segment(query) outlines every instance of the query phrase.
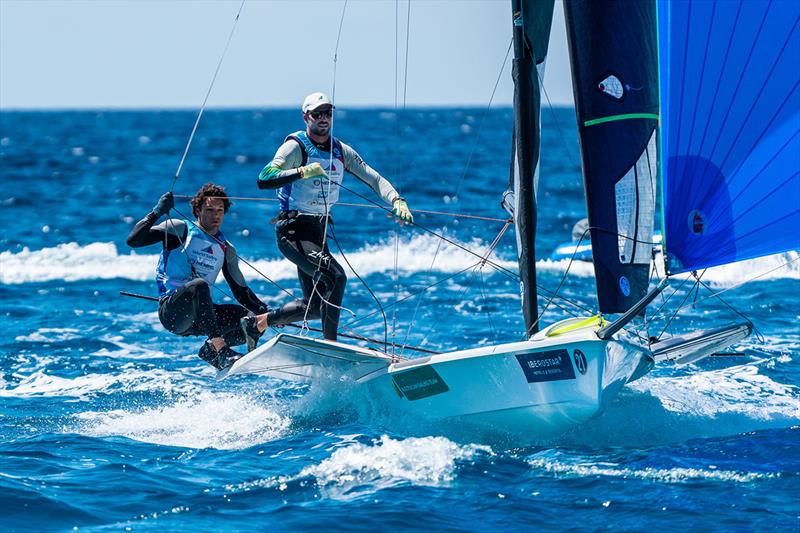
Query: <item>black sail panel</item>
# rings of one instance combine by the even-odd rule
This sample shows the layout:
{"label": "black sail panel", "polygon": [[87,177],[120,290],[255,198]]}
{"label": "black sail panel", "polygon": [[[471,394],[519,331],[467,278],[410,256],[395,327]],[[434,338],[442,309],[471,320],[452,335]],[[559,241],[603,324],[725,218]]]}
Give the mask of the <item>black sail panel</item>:
{"label": "black sail panel", "polygon": [[535,265],[536,211],[536,182],[538,178],[540,151],[540,79],[543,75],[555,0],[512,0],[514,46],[513,77],[515,85],[514,102],[515,119],[512,143],[513,151],[509,189],[504,198],[504,204],[512,214],[515,223],[520,274],[523,312],[526,328],[526,337],[537,331],[537,318],[538,314]]}
{"label": "black sail panel", "polygon": [[608,313],[624,312],[646,294],[651,260],[658,165],[659,106],[656,2],[623,0],[574,0],[564,2],[585,188],[600,312]]}

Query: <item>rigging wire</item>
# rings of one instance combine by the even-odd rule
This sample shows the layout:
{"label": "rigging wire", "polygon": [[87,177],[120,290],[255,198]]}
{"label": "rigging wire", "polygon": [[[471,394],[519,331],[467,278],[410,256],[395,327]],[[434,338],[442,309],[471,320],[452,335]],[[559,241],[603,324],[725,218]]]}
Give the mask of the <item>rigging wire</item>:
{"label": "rigging wire", "polygon": [[[398,107],[399,61],[399,0],[395,0],[395,48],[394,52],[395,60],[394,103],[395,114],[394,127],[394,136],[397,141],[400,137],[400,113]],[[404,61],[404,74],[403,99],[402,110],[406,111],[407,97],[407,82],[410,27],[410,12],[411,2],[408,0],[407,5],[406,30],[406,41]],[[394,299],[398,300],[400,291],[399,276],[399,255],[400,231],[394,231],[394,266],[393,270],[394,292]],[[392,353],[396,352],[394,347],[397,330],[397,306],[392,309]],[[394,176],[398,178],[399,156],[398,150],[393,151]]]}
{"label": "rigging wire", "polygon": [[[384,346],[384,351],[389,345],[385,339],[382,341],[357,334],[351,331],[350,335],[342,332],[340,336]],[[237,259],[251,268],[265,279],[280,289],[294,298],[294,295],[288,290],[282,287],[257,269],[249,262],[237,255]],[[201,226],[189,218],[175,207],[175,211],[195,227],[214,240],[219,244],[224,244],[224,242],[209,233]],[[274,329],[280,328],[288,326],[303,330],[322,332],[320,328],[314,328],[307,325],[287,324],[280,326],[270,326]],[[403,349],[407,349],[424,353],[434,354],[439,352],[433,351],[409,345],[403,345]],[[236,302],[236,300],[233,296],[216,284],[211,286],[225,296]],[[144,298],[146,297],[138,295],[124,294],[137,297]],[[352,311],[349,312],[355,316]]]}
{"label": "rigging wire", "polygon": [[[711,294],[694,302],[693,305],[701,303],[712,298],[719,298],[719,296],[727,292],[740,288],[749,283],[783,268],[787,267],[796,262],[800,261],[800,256],[797,257],[782,264],[760,273],[745,280],[740,283]],[[650,322],[660,318],[664,318],[668,315],[660,313],[661,309],[659,309],[657,313],[650,318]],[[675,310],[676,314],[687,307],[682,305]],[[689,278],[687,277],[682,284],[686,282]]]}
{"label": "rigging wire", "polygon": [[[721,297],[719,293],[715,293],[710,286],[700,280],[702,279],[697,278],[697,284],[708,290],[712,293],[710,297],[715,297],[729,309],[733,312],[747,321],[753,329],[754,332],[758,340],[763,342],[764,337],[752,321],[745,315],[739,311]],[[695,299],[693,306],[700,302]]]}
{"label": "rigging wire", "polygon": [[[336,78],[338,62],[338,52],[348,0],[345,0],[342,8],[337,35],[333,59],[333,74],[331,98],[335,108],[336,96]],[[329,179],[320,179],[320,188],[327,186],[327,191],[323,191],[324,210],[324,216],[323,233],[321,242],[323,253],[326,246],[327,238],[328,226],[330,222],[330,207],[327,200],[329,196],[333,180]],[[334,137],[334,131],[333,108],[331,114],[329,137],[330,144],[328,169],[333,169]],[[309,297],[309,304],[313,299],[315,292],[319,297],[322,303],[340,308],[342,307],[337,306],[326,300],[318,290],[318,286],[321,276],[316,276]],[[321,253],[318,257],[317,268],[316,272],[320,272],[324,255]],[[307,305],[302,324],[307,325],[307,318],[311,306]]]}
{"label": "rigging wire", "polygon": [[[493,88],[489,101],[480,121],[479,126],[476,132],[475,141],[472,146],[471,151],[468,158],[456,187],[454,197],[458,198],[462,184],[470,167],[472,158],[476,150],[482,129],[489,112],[501,78],[506,66],[513,42],[513,39],[509,44],[502,64]],[[407,343],[408,337],[421,305],[425,297],[425,293],[423,293],[416,305],[403,342]],[[434,253],[428,272],[432,271],[434,265],[441,249],[442,240],[440,240]],[[444,229],[446,232],[447,226]]]}
{"label": "rigging wire", "polygon": [[[237,255],[238,260],[245,264],[267,281],[286,294],[295,299],[298,299],[290,290],[283,287],[275,281],[262,272],[254,265],[240,256]],[[204,228],[188,217],[177,208],[173,207],[173,210],[199,230],[216,241],[220,245],[226,244],[215,236],[208,233]]]}
{"label": "rigging wire", "polygon": [[[350,268],[365,287],[377,304],[383,319],[384,325],[384,345],[389,346],[387,335],[388,329],[386,314],[379,299],[351,264],[347,258],[335,234],[335,232],[332,227],[331,231],[331,235],[348,267]],[[394,349],[394,340],[391,345]],[[355,313],[350,312],[355,316]]]}
{"label": "rigging wire", "polygon": [[[464,301],[466,295],[472,287],[476,274],[480,277],[481,285],[481,296],[485,304],[488,299],[485,292],[485,281],[483,275],[483,268],[485,265],[485,261],[488,257],[496,248],[504,234],[513,222],[509,219],[488,247],[481,260],[475,266],[472,270],[471,275],[467,283],[459,295],[459,300]],[[489,312],[487,304],[487,317],[493,340],[496,340],[496,336],[490,310]]]}
{"label": "rigging wire", "polygon": [[531,326],[531,328],[535,327],[539,322],[553,301],[557,296],[563,285],[566,280],[579,248],[586,236],[590,231],[592,227],[586,227],[588,228],[584,231],[576,245],[572,255],[570,258],[565,271],[560,280],[558,285],[553,293]]}
{"label": "rigging wire", "polygon": [[[696,288],[699,283],[701,278],[705,274],[706,270],[704,270],[699,277],[693,272],[692,274],[695,278],[697,280],[693,287],[689,289],[683,299],[679,305],[678,309],[680,310],[692,293],[692,289]],[[669,327],[674,318],[678,315],[677,309],[676,312],[672,314],[666,322],[662,330],[656,338],[656,342],[660,340]]]}
{"label": "rigging wire", "polygon": [[[419,291],[414,293],[411,293],[406,296],[386,305],[387,308],[396,306],[405,301],[415,297],[423,292],[430,290],[434,287],[452,279],[477,266],[480,263],[475,263],[451,275],[441,279],[425,287]],[[373,312],[362,316],[350,322],[345,326],[350,326],[365,319],[372,317],[380,311],[373,311]]]}
{"label": "rigging wire", "polygon": [[226,43],[217,65],[210,84],[195,121],[171,185],[169,191],[172,191],[179,177],[190,147],[192,143],[212,89],[214,85],[233,36],[241,14],[245,1],[246,0],[242,0],[236,15]]}
{"label": "rigging wire", "polygon": [[[507,218],[499,218],[461,213],[434,211],[429,210],[415,209],[413,212],[433,215],[446,216],[454,218],[460,218],[478,220],[492,222],[506,222]],[[279,202],[278,198],[225,196],[230,200],[235,201]],[[384,206],[377,204],[350,203],[346,202],[337,202],[337,206],[358,207],[372,209],[380,209],[387,210]],[[194,196],[186,195],[174,195],[175,198],[181,198],[190,199]],[[218,198],[220,197],[208,196],[208,198]],[[345,189],[351,192],[349,189]]]}
{"label": "rigging wire", "polygon": [[[441,234],[414,221],[413,225],[447,243],[452,245],[471,255],[483,260],[483,258],[479,253],[472,250],[453,240],[448,238]],[[492,261],[487,259],[485,263],[491,266],[498,272],[504,275],[515,282],[519,282],[519,275]],[[381,209],[388,213],[392,213],[389,209],[373,201],[369,198],[342,184],[341,187],[371,204],[376,208]],[[592,310],[581,304],[563,296],[558,295],[558,298],[571,305],[587,313],[592,313]],[[537,284],[537,288],[547,294],[555,294],[550,290]],[[554,302],[552,303],[564,311],[564,308]],[[505,224],[510,219],[502,220]]]}

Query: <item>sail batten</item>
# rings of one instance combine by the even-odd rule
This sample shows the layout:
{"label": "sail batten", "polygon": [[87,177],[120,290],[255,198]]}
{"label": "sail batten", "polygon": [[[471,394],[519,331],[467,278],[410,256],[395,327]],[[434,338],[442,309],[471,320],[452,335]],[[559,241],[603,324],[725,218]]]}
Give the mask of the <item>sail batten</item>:
{"label": "sail batten", "polygon": [[745,0],[708,3],[663,0],[658,3],[663,151],[665,260],[668,273],[678,273],[800,248],[800,213],[797,208],[800,203],[800,90],[800,3]]}
{"label": "sail batten", "polygon": [[627,113],[629,114],[615,115],[591,119],[584,121],[584,126],[591,126],[615,121],[635,119],[642,119],[657,120],[659,119],[659,115],[655,113]]}

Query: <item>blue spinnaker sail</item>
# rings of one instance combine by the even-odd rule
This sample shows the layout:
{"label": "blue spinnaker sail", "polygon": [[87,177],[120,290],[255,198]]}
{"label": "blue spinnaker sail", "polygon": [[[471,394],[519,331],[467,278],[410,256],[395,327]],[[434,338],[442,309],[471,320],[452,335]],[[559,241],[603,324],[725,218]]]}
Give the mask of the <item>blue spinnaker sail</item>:
{"label": "blue spinnaker sail", "polygon": [[668,273],[678,273],[800,248],[800,0],[736,0],[692,2],[684,0],[659,0],[658,11],[660,66],[665,250]]}

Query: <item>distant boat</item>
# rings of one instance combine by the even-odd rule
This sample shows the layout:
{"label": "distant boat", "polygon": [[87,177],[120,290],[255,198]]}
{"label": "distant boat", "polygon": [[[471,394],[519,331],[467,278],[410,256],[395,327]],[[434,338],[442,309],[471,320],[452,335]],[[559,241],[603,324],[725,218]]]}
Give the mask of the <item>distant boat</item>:
{"label": "distant boat", "polygon": [[[558,244],[548,258],[553,261],[570,260],[588,262],[593,262],[592,249],[588,218],[585,218],[578,221],[574,226],[572,232],[572,240]],[[660,258],[661,250],[661,234],[658,232],[654,232],[652,242],[652,257],[654,261],[664,261]]]}
{"label": "distant boat", "polygon": [[515,221],[525,333],[524,340],[408,359],[373,349],[281,333],[235,363],[218,377],[252,373],[325,385],[330,379],[363,388],[375,405],[421,422],[456,421],[458,425],[507,436],[520,443],[563,431],[596,416],[624,385],[646,374],[656,362],[693,362],[748,336],[753,326],[748,322],[697,332],[653,344],[634,341],[620,333],[668,285],[665,279],[648,293],[658,179],[664,193],[665,270],[670,275],[800,247],[799,175],[800,129],[798,2],[761,3],[744,0],[715,3],[673,1],[601,2],[574,0],[565,5],[599,312],[623,314],[611,323],[601,316],[566,319],[540,330],[535,271],[536,193],[540,151],[540,85],[543,73],[555,0],[512,0],[515,81],[512,172],[503,203]]}

